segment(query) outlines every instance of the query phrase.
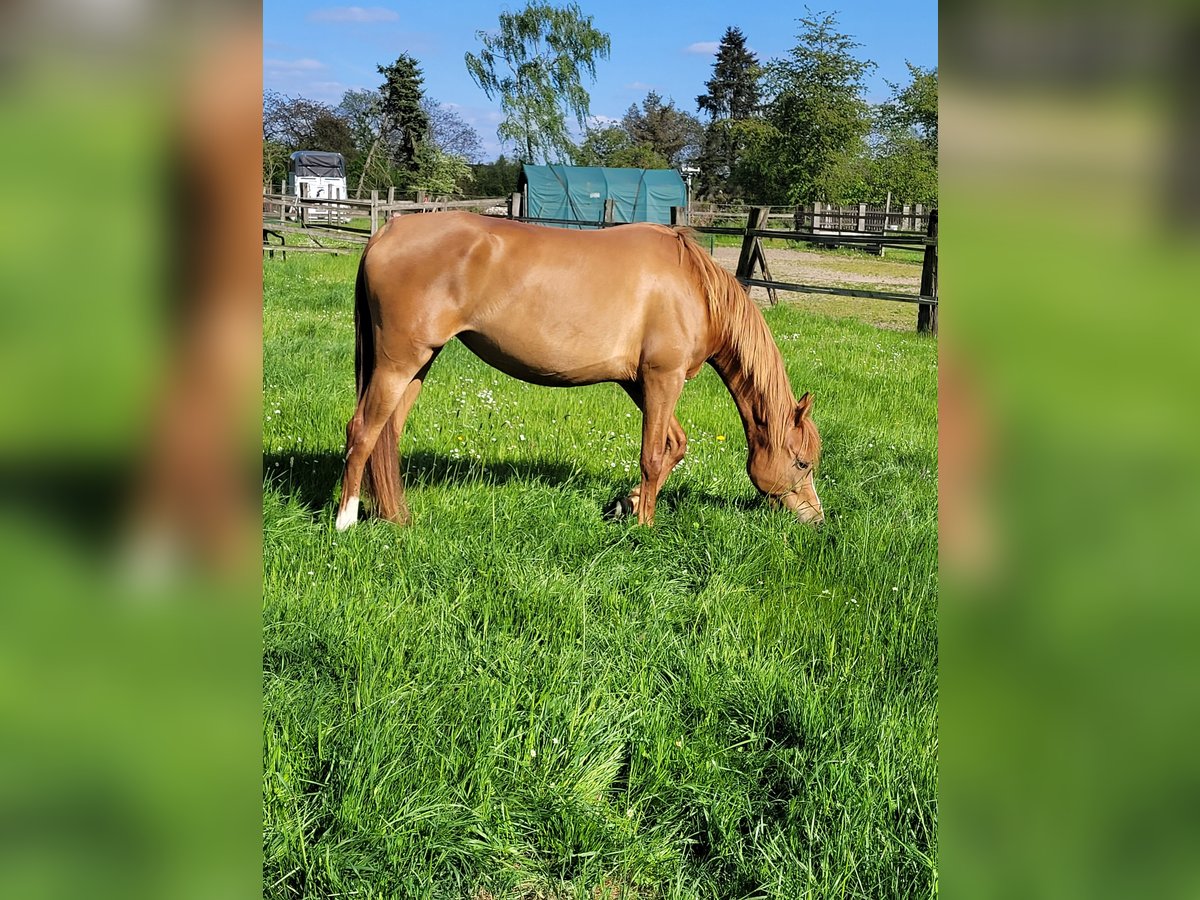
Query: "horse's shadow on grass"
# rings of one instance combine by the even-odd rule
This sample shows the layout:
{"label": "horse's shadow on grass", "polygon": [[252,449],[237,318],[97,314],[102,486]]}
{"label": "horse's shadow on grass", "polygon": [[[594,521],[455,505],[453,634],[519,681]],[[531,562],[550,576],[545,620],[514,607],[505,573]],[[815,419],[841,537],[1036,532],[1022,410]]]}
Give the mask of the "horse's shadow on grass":
{"label": "horse's shadow on grass", "polygon": [[[619,489],[616,483],[596,478],[577,468],[549,460],[507,460],[487,463],[467,458],[457,458],[426,451],[416,451],[403,455],[401,462],[405,491],[432,486],[476,482],[486,486],[499,486],[514,481],[593,488],[610,485],[614,491]],[[343,471],[343,457],[331,452],[290,451],[263,454],[263,480],[300,503],[315,515],[332,508]]]}
{"label": "horse's shadow on grass", "polygon": [[[637,483],[633,477],[618,479],[598,477],[571,465],[544,459],[526,459],[489,462],[453,457],[427,451],[416,451],[404,455],[401,461],[405,490],[418,490],[423,487],[474,482],[486,487],[503,485],[513,481],[582,489],[608,499],[623,496]],[[316,518],[333,509],[336,491],[342,475],[344,461],[341,455],[331,452],[289,451],[263,454],[263,481],[297,501]],[[745,497],[723,497],[682,484],[672,486],[668,484],[660,495],[659,507],[668,509],[690,502],[736,509],[749,509],[760,505],[757,500]]]}

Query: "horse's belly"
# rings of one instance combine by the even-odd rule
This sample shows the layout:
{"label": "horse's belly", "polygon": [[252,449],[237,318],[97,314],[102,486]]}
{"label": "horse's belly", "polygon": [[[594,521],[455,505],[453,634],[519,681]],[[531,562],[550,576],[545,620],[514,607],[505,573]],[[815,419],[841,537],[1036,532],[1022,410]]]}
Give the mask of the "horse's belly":
{"label": "horse's belly", "polygon": [[536,384],[552,386],[575,386],[610,381],[632,380],[636,376],[637,360],[621,343],[611,340],[606,348],[593,340],[576,341],[568,339],[553,341],[540,333],[514,333],[501,329],[501,334],[472,331],[460,333],[458,337],[472,352],[493,367],[513,377]]}

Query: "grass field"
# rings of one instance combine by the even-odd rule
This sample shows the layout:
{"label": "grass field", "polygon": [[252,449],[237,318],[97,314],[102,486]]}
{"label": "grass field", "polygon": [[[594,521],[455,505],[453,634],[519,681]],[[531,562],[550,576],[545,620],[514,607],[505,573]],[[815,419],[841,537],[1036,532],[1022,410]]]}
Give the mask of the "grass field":
{"label": "grass field", "polygon": [[351,290],[357,257],[295,256],[264,261],[264,894],[269,897],[458,898],[911,898],[937,894],[936,343],[923,337],[781,307],[767,311],[797,392],[813,390],[825,449],[817,484],[829,521],[817,532],[760,503],[745,474],[744,438],[731,398],[708,368],[686,388],[678,411],[691,449],[664,489],[653,530],[601,520],[601,506],[636,483],[639,414],[615,385],[561,390],[525,386],[486,367],[455,342],[441,355],[409,421],[402,447],[414,523],[409,529],[372,521],[338,535],[331,522],[346,420],[353,409]]}

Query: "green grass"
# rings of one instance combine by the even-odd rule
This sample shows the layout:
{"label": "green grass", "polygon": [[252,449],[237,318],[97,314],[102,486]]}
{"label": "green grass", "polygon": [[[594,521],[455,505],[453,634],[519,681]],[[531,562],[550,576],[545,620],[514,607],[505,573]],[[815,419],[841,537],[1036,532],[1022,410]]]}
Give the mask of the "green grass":
{"label": "green grass", "polygon": [[264,487],[265,895],[271,897],[871,898],[932,896],[937,890],[936,837],[936,342],[783,307],[767,311],[797,391],[812,389],[825,445],[818,487],[830,521],[818,532],[759,502],[745,474],[744,439],[732,401],[709,369],[686,387],[679,409],[691,450],[664,488],[654,529],[602,521],[600,507],[636,482],[639,419],[628,399],[613,385],[565,390],[530,387],[494,372],[454,342],[441,355],[409,421],[402,447],[414,524],[406,529],[371,520],[341,535],[331,528],[345,422],[353,408],[351,303],[355,256],[264,260]]}

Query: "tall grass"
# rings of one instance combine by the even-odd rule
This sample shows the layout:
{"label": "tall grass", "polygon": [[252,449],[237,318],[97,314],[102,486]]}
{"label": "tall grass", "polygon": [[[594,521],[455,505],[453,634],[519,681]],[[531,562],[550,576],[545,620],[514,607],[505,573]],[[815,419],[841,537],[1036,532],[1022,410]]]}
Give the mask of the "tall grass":
{"label": "tall grass", "polygon": [[265,895],[272,897],[916,897],[936,894],[936,345],[926,338],[780,308],[767,311],[797,392],[812,389],[826,449],[817,485],[830,520],[819,533],[760,503],[746,477],[744,440],[733,403],[708,369],[685,389],[678,414],[689,436],[689,455],[667,482],[653,530],[603,521],[601,506],[636,483],[639,417],[615,386],[559,390],[526,386],[489,369],[455,342],[441,355],[409,421],[402,448],[414,524],[406,529],[371,520],[339,535],[331,523],[345,424],[353,408],[351,299],[355,257],[295,257],[264,262],[264,799]]}

